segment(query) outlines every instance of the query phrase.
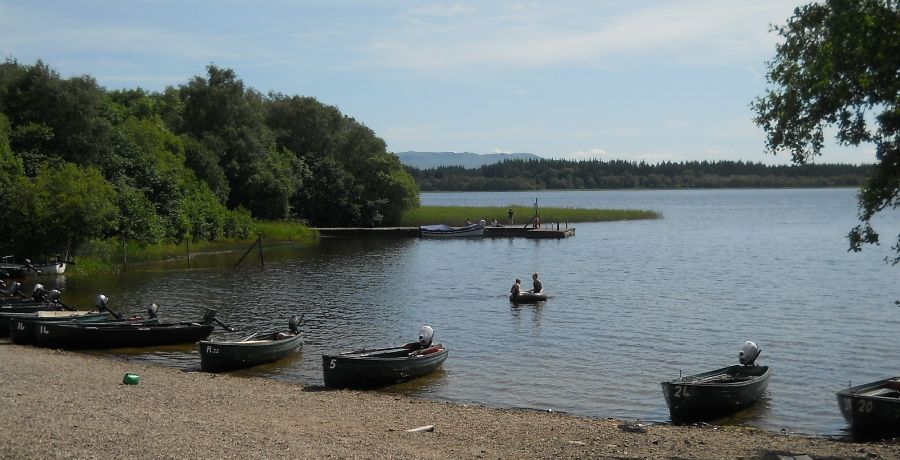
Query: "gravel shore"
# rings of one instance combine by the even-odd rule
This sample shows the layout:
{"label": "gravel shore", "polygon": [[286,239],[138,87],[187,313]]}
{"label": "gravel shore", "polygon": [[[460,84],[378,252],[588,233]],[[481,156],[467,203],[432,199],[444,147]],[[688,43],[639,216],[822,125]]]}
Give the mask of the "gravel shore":
{"label": "gravel shore", "polygon": [[[559,414],[434,402],[374,393],[350,391],[324,391],[263,379],[190,372],[57,350],[12,345],[0,340],[0,458],[19,459],[71,458],[459,458],[776,458],[900,458],[900,441],[854,443],[823,438],[781,434],[740,427],[686,427],[640,424],[609,419],[588,419]],[[126,372],[140,375],[139,385],[123,385]],[[433,424],[433,431],[409,432],[405,430]]]}

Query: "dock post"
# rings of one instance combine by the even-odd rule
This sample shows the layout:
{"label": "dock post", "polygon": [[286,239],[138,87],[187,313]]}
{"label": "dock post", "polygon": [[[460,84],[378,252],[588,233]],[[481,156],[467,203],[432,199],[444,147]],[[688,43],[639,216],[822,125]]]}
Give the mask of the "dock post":
{"label": "dock post", "polygon": [[261,234],[258,234],[259,251],[260,257],[260,262],[262,268],[264,265],[264,260],[263,243]]}

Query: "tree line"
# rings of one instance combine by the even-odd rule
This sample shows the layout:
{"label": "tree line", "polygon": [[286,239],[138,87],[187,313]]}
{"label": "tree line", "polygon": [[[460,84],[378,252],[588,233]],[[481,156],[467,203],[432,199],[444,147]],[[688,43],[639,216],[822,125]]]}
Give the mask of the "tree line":
{"label": "tree line", "polygon": [[418,190],[412,177],[370,128],[313,98],[272,93],[264,95],[246,85],[230,70],[208,65],[206,76],[195,76],[186,83],[153,93],[139,88],[108,91],[87,75],[64,78],[42,61],[26,66],[10,58],[0,65],[0,253],[36,257],[75,249],[86,240],[121,236],[142,244],[247,237],[254,219],[300,219],[314,226],[371,226],[397,223],[406,210],[418,205]]}
{"label": "tree line", "polygon": [[552,159],[534,160],[508,160],[471,169],[458,166],[450,166],[422,169],[411,167],[407,168],[422,191],[486,191],[564,189],[612,189],[645,188],[649,189],[698,188],[784,187],[813,187],[860,186],[871,170],[871,165],[825,164],[777,165],[738,161],[716,161],[666,162],[655,164],[620,160],[606,161],[576,161]]}

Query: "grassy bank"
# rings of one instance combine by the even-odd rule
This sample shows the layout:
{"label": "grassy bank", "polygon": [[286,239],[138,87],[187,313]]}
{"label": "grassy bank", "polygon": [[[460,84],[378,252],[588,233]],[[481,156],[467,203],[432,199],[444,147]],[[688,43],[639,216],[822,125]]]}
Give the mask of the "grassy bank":
{"label": "grassy bank", "polygon": [[[485,207],[455,206],[422,206],[407,213],[401,222],[401,226],[414,226],[444,223],[450,225],[463,225],[467,219],[475,223],[484,218],[489,224],[495,218],[502,224],[508,224],[507,212],[511,208],[514,212],[514,224],[521,225],[531,221],[534,215],[534,208],[529,206]],[[542,222],[546,223],[559,222],[567,222],[572,223],[648,219],[657,219],[663,217],[658,212],[645,210],[601,209],[565,208],[541,207],[539,211]]]}
{"label": "grassy bank", "polygon": [[144,246],[128,241],[123,242],[121,238],[89,241],[80,249],[75,264],[67,266],[66,274],[85,275],[119,272],[125,259],[130,264],[181,259],[186,258],[189,250],[192,256],[210,252],[245,251],[260,235],[267,246],[277,242],[286,242],[304,244],[310,244],[318,239],[318,232],[300,222],[284,221],[256,221],[250,237],[244,239],[225,239],[213,241],[175,242],[160,243]]}

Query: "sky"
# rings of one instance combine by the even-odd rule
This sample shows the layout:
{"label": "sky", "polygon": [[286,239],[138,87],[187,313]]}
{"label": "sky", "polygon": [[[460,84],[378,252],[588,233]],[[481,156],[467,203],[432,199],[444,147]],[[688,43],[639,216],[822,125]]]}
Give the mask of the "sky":
{"label": "sky", "polygon": [[[387,144],[389,151],[447,151],[480,153],[526,152],[549,158],[648,161],[738,160],[788,165],[790,155],[765,153],[765,133],[753,123],[752,101],[766,91],[766,63],[773,58],[778,37],[769,26],[786,22],[796,7],[808,2],[781,0],[726,1],[718,0],[644,1],[640,0],[488,1],[192,0],[0,0],[0,57],[29,65],[41,60],[63,76],[90,75],[105,89],[141,88],[152,91],[185,84],[195,76],[205,76],[208,64],[234,70],[247,86],[264,93],[311,96],[373,129]],[[872,163],[875,159],[873,145],[851,148],[828,144],[817,163]]]}

